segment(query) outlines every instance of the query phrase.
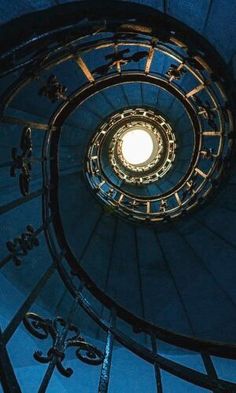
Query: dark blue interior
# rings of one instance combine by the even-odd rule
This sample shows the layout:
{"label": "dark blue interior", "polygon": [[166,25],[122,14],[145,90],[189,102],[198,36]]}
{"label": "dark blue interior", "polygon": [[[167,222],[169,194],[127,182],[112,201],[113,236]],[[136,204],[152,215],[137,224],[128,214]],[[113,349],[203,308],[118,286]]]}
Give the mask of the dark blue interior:
{"label": "dark blue interior", "polygon": [[[176,157],[172,170],[158,182],[145,187],[124,185],[126,191],[139,195],[150,196],[167,191],[184,176],[190,164],[194,141],[191,122],[180,102],[164,90],[147,83],[125,83],[117,86],[110,86],[86,100],[69,115],[62,127],[59,144],[59,208],[66,239],[78,263],[102,291],[135,315],[161,327],[201,339],[235,344],[236,316],[236,289],[235,285],[236,269],[236,187],[235,162],[231,168],[230,175],[208,202],[187,216],[173,222],[149,225],[127,221],[105,209],[103,205],[93,193],[84,174],[84,163],[88,145],[96,129],[112,114],[125,108],[142,106],[155,109],[165,115],[175,131],[177,144]],[[133,2],[147,5],[176,18],[201,34],[213,45],[223,58],[232,77],[232,88],[235,88],[236,30],[236,0],[141,0]],[[1,302],[0,325],[2,332],[50,264],[51,257],[42,233],[39,238],[41,245],[24,257],[24,263],[16,268],[11,261],[1,269]],[[43,79],[45,82],[51,73],[56,74],[61,83],[67,87],[69,96],[87,80],[74,61],[70,60],[43,72],[40,79],[27,84],[11,102],[6,112],[7,116],[18,117],[35,122],[46,123],[58,105],[37,94]],[[117,344],[115,352],[109,392],[155,392],[152,372],[144,361]],[[34,392],[41,379],[45,369],[33,360],[32,353],[36,347],[47,348],[44,343],[32,338],[21,324],[7,346],[23,393]],[[9,175],[9,167],[2,165],[10,160],[10,148],[19,146],[21,125],[1,123],[0,164],[0,201],[2,207],[20,197],[17,181]],[[37,229],[41,224],[41,201],[39,197],[1,215],[1,259],[6,256],[6,242],[20,234],[30,222]],[[66,316],[73,299],[56,271],[32,307],[33,311],[50,317],[56,314]],[[76,371],[68,381],[58,374],[54,375],[47,391],[59,393],[81,391],[91,393],[96,392],[99,370],[85,365],[78,366],[71,351],[68,362]],[[0,0],[0,23],[3,24],[23,15],[68,3],[62,0],[32,0],[10,1]],[[159,351],[169,357],[202,372],[203,366],[197,354],[160,342]],[[103,348],[104,344],[104,332],[82,311],[74,318],[84,335]],[[162,375],[166,392],[207,392],[207,390],[185,382],[163,371]],[[220,377],[236,382],[234,361],[215,358],[214,363]],[[41,163],[36,160],[32,170],[31,193],[42,188]],[[154,71],[163,74],[170,66],[165,57],[154,57],[152,65]],[[41,131],[33,133],[34,157],[40,157],[44,135]],[[0,94],[20,76],[20,70],[0,79]],[[92,56],[83,57],[91,71],[103,62],[102,55],[98,53]],[[183,89],[191,90],[195,84],[191,76],[185,75],[177,84]],[[86,289],[86,295],[98,312],[102,315],[108,312]],[[129,332],[130,327],[120,320],[118,326],[123,332]],[[114,183],[120,186],[121,182],[111,170],[110,176]],[[142,333],[135,339],[146,344],[147,337]],[[103,52],[103,57],[111,52],[107,47]],[[144,63],[140,62],[134,65],[141,69]],[[207,169],[207,160],[200,169]],[[125,67],[134,69],[132,62]]]}

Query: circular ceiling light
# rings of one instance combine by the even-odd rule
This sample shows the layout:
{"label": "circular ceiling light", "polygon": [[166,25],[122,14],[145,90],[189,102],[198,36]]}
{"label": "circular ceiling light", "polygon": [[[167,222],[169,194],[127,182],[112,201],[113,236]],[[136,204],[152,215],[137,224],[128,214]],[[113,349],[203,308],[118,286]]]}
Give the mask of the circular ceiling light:
{"label": "circular ceiling light", "polygon": [[142,129],[132,129],[123,135],[122,140],[122,153],[125,160],[129,163],[133,165],[139,165],[144,163],[152,156],[154,147],[153,141],[149,133]]}

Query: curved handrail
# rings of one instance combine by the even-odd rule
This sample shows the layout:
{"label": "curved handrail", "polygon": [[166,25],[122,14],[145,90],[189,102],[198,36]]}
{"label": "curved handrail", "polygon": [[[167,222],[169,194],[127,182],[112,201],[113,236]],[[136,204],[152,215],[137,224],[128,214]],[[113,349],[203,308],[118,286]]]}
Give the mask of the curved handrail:
{"label": "curved handrail", "polygon": [[[74,283],[72,283],[67,272],[65,270],[61,262],[61,259],[58,259],[57,266],[66,286],[70,292],[77,300],[80,305],[83,309],[103,330],[111,332],[116,340],[127,348],[146,361],[152,364],[157,364],[162,369],[186,381],[205,388],[212,389],[219,389],[219,392],[234,392],[236,388],[236,384],[220,379],[216,379],[203,373],[182,365],[161,355],[153,353],[151,350],[138,343],[118,329],[110,326],[109,322],[104,321],[96,312],[80,290],[78,290]],[[153,331],[150,331],[146,333],[152,337]],[[116,316],[117,309],[111,309]],[[202,352],[200,346],[196,352]]]}
{"label": "curved handrail", "polygon": [[[50,200],[53,212],[55,214],[53,220],[54,227],[57,228],[56,234],[59,245],[65,251],[65,257],[72,268],[75,275],[77,274],[89,290],[102,304],[111,309],[116,309],[117,315],[132,326],[140,331],[147,332],[147,333],[152,332],[157,338],[170,344],[171,344],[198,352],[203,352],[218,356],[229,358],[236,359],[236,345],[211,341],[200,340],[190,336],[178,334],[172,331],[153,325],[129,312],[118,304],[101,290],[96,285],[92,279],[88,275],[77,263],[76,259],[72,253],[66,241],[60,216],[59,206],[57,194],[58,180],[55,176],[58,172],[58,160],[53,160],[51,168],[51,174],[53,178],[54,187],[50,192]],[[56,153],[59,133],[52,133],[53,142],[51,145],[51,155]],[[218,70],[222,71],[221,66]]]}
{"label": "curved handrail", "polygon": [[[236,359],[236,345],[200,340],[193,337],[178,334],[172,331],[153,325],[129,312],[118,304],[101,290],[96,285],[82,268],[77,265],[76,260],[69,247],[66,241],[60,217],[57,195],[57,179],[54,179],[54,189],[50,190],[44,198],[44,220],[47,215],[49,197],[53,207],[53,211],[56,215],[53,219],[54,226],[60,229],[56,233],[61,249],[74,271],[85,284],[89,291],[107,307],[111,309],[115,308],[118,316],[126,321],[135,328],[148,334],[153,333],[158,339],[177,346],[199,352],[204,352],[218,356]],[[170,17],[166,17],[165,25],[163,21],[163,16],[160,12],[151,10],[151,16],[149,7],[145,7],[135,4],[135,10],[137,13],[136,23],[130,28],[134,31],[142,32],[146,25],[148,16],[149,30],[146,32],[154,34],[170,34],[166,26],[176,26],[180,36],[188,40],[186,34],[190,29],[176,21]],[[99,8],[97,3],[91,2],[89,6],[83,2],[82,4],[70,5],[61,8],[67,10],[66,17],[63,15],[64,23],[66,19],[70,20],[75,18],[75,13],[71,13],[71,9],[83,10],[84,14],[98,15],[102,16],[101,8]],[[133,10],[128,10],[125,5],[115,1],[113,2],[108,1],[106,13],[110,17],[115,16],[116,19],[124,15],[124,8],[126,12],[126,23],[131,18]],[[197,33],[193,32],[191,37],[193,46],[199,46],[193,43],[201,42],[204,47],[211,52],[213,60],[209,61],[215,63],[215,57],[218,63],[213,65],[217,67],[219,74],[222,74],[224,67],[224,62],[220,59],[211,45],[206,44],[205,40]],[[53,41],[57,35],[62,33],[66,30],[58,28],[42,33],[41,40],[50,37]],[[156,357],[142,349],[141,353],[145,352],[144,356],[152,362],[164,366],[160,357]],[[48,236],[47,229],[45,231],[51,253],[55,258],[56,252],[56,248],[52,243],[52,237]],[[121,332],[114,330],[113,332],[117,339],[118,339],[127,346],[127,340]],[[50,134],[45,135],[44,145],[46,149],[49,145]],[[66,282],[67,287],[71,290],[70,284],[58,266],[59,271]],[[79,25],[71,24],[67,29],[72,31]],[[31,44],[34,45],[37,39],[26,42],[26,47]],[[45,163],[43,161],[44,175],[44,181],[48,175],[46,172]],[[36,27],[36,34],[39,34],[39,29],[44,29],[43,25]],[[57,161],[53,161],[53,170],[57,170]],[[6,55],[6,57],[11,56],[15,52],[15,48]],[[56,138],[53,141],[53,149],[56,149]],[[127,28],[123,21],[123,31],[125,32]],[[103,323],[103,328],[107,330],[108,326]],[[130,347],[134,349],[136,344],[132,343]],[[57,20],[54,12],[52,20]],[[101,319],[93,317],[101,324]],[[103,13],[106,8],[103,1]],[[49,186],[46,180],[44,185]],[[24,49],[20,45],[19,50]],[[77,293],[72,291],[75,297]],[[57,23],[62,22],[61,18]],[[158,30],[155,25],[159,25]],[[117,22],[119,26],[122,24]],[[137,353],[140,352],[137,348]],[[209,387],[216,387],[212,385]]]}

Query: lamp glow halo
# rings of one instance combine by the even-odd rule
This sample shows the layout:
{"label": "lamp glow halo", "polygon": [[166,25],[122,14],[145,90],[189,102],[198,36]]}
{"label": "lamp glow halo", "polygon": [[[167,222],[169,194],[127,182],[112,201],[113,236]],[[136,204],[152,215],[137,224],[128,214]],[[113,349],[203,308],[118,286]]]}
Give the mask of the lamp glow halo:
{"label": "lamp glow halo", "polygon": [[123,135],[122,140],[121,153],[125,161],[134,166],[138,166],[146,164],[150,160],[154,153],[154,146],[153,139],[146,129],[139,127],[141,128],[135,128],[127,131],[126,135]]}
{"label": "lamp glow halo", "polygon": [[[110,120],[110,124],[109,131],[107,131],[109,148],[109,158],[111,166],[114,172],[120,179],[126,183],[135,184],[148,184],[156,181],[167,173],[171,169],[175,156],[176,143],[175,142],[175,136],[170,125],[161,115],[155,113],[151,110],[146,110],[141,108],[137,108],[129,112],[129,116],[125,117],[125,122],[121,114],[121,121],[114,124],[113,116]],[[128,159],[124,152],[125,139],[130,136],[129,143],[133,142],[133,149],[129,151]],[[140,155],[145,159],[140,159],[135,152],[135,144],[141,148]],[[102,162],[102,157],[107,147],[105,143],[101,149],[100,157]],[[148,151],[145,158],[145,141],[149,142]],[[142,136],[140,141],[137,137],[140,132]],[[135,162],[132,163],[132,158]],[[108,135],[111,134],[112,138]]]}

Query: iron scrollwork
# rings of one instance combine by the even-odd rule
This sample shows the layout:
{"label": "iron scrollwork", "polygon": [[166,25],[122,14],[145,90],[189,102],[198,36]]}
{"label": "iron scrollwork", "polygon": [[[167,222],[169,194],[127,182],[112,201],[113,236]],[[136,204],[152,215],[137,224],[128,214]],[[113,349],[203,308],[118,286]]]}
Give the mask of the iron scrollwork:
{"label": "iron scrollwork", "polygon": [[106,56],[105,57],[106,60],[110,60],[110,62],[106,64],[95,69],[94,72],[100,75],[105,75],[109,70],[114,68],[117,67],[121,68],[122,65],[125,65],[132,61],[134,62],[138,62],[149,54],[148,53],[147,51],[140,51],[133,54],[127,57],[124,57],[125,54],[129,53],[129,49],[124,49],[124,50],[113,53]]}
{"label": "iron scrollwork", "polygon": [[29,186],[31,178],[30,174],[32,169],[32,161],[31,163],[33,146],[32,145],[32,132],[29,127],[25,127],[22,132],[20,146],[22,152],[19,155],[17,152],[17,148],[12,148],[11,152],[12,162],[10,169],[10,176],[15,178],[17,170],[20,170],[21,172],[19,176],[19,184],[20,190],[23,196],[28,195],[29,191]]}
{"label": "iron scrollwork", "polygon": [[214,150],[215,149],[211,148],[206,147],[208,148],[203,148],[203,150],[201,152],[202,157],[205,159],[213,161],[214,157]]}
{"label": "iron scrollwork", "polygon": [[195,188],[197,184],[196,181],[192,180],[190,180],[187,185],[187,188],[183,191],[182,196],[182,201],[183,201],[187,198],[189,198],[193,196],[194,196],[195,192]]}
{"label": "iron scrollwork", "polygon": [[186,73],[186,69],[183,68],[184,64],[185,63],[183,63],[178,66],[173,64],[172,63],[166,74],[166,75],[171,83],[172,80],[180,80],[182,76]]}
{"label": "iron scrollwork", "polygon": [[13,240],[8,241],[6,244],[7,248],[10,253],[12,259],[16,266],[18,266],[22,264],[22,260],[20,257],[24,256],[28,254],[28,251],[32,250],[33,248],[39,246],[39,241],[37,237],[36,233],[34,229],[31,225],[28,225],[25,232],[20,235]]}
{"label": "iron scrollwork", "polygon": [[216,114],[215,109],[211,107],[210,103],[208,101],[204,103],[197,97],[195,97],[195,100],[197,104],[198,108],[198,115],[202,116],[208,123],[210,127],[214,130],[217,130],[216,118]]}
{"label": "iron scrollwork", "polygon": [[69,377],[73,374],[73,370],[70,368],[65,368],[62,363],[64,359],[67,348],[72,347],[77,347],[76,351],[76,355],[78,359],[87,364],[96,366],[101,364],[103,361],[103,353],[93,345],[89,343],[81,336],[78,328],[74,324],[66,322],[62,317],[57,317],[53,320],[44,318],[34,313],[29,312],[24,316],[23,322],[27,330],[34,336],[40,339],[44,339],[51,337],[52,341],[52,345],[45,356],[41,351],[36,351],[34,354],[34,358],[41,363],[48,363],[53,362],[60,373],[65,377]]}
{"label": "iron scrollwork", "polygon": [[67,88],[60,83],[55,75],[50,75],[47,80],[46,85],[41,88],[38,93],[41,96],[45,96],[53,103],[57,102],[55,101],[64,100],[64,102],[67,98],[66,91],[67,93]]}

